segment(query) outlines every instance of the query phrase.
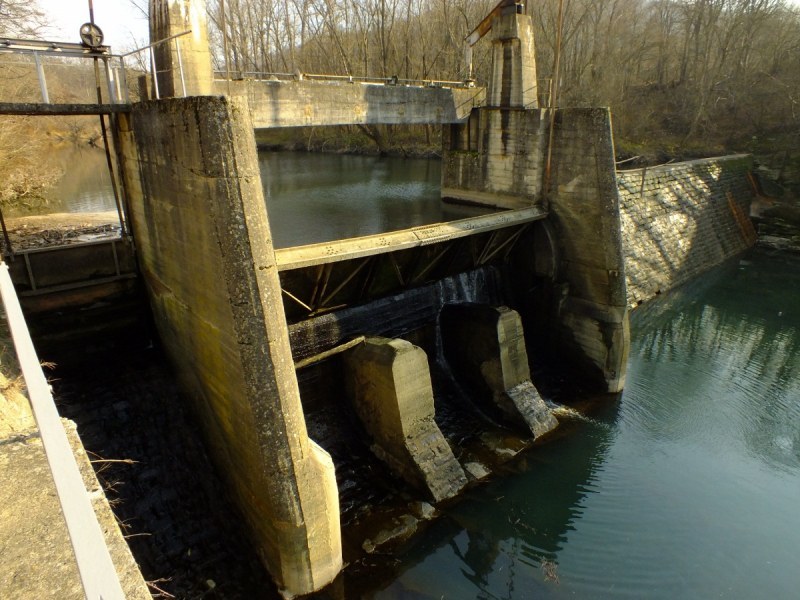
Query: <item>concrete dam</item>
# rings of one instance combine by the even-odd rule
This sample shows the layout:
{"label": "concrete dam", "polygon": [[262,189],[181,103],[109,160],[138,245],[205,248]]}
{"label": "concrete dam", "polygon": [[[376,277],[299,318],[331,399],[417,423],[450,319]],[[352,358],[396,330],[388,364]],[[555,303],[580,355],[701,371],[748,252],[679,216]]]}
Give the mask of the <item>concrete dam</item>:
{"label": "concrete dam", "polygon": [[[308,402],[328,403],[322,411],[346,413],[366,446],[384,468],[426,506],[447,502],[489,475],[504,461],[557,427],[559,419],[537,390],[530,363],[545,355],[601,393],[620,393],[625,384],[630,309],[754,245],[755,237],[749,218],[749,158],[740,156],[617,173],[609,109],[539,107],[532,25],[517,3],[504,0],[487,19],[494,66],[488,88],[416,87],[303,81],[213,81],[202,3],[185,0],[151,2],[151,39],[164,40],[189,30],[180,57],[167,45],[159,46],[158,98],[134,103],[111,118],[136,259],[160,338],[200,422],[207,447],[242,516],[261,559],[278,586],[289,595],[309,594],[330,584],[343,569],[343,497],[333,444],[322,422],[308,423]],[[276,127],[357,124],[441,124],[443,131],[442,200],[492,208],[481,216],[362,237],[275,249],[257,159],[255,131]],[[444,368],[467,397],[439,404],[435,388]],[[526,442],[512,449],[497,432],[507,430]],[[331,386],[348,399],[345,406],[332,405]],[[355,540],[365,550],[377,540]]]}

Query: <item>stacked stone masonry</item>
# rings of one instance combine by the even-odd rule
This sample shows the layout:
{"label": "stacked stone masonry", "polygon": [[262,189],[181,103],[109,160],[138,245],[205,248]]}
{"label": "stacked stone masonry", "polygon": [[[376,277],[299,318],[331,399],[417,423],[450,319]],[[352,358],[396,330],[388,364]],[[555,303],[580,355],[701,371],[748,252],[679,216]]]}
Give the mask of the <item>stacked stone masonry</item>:
{"label": "stacked stone masonry", "polygon": [[628,303],[635,306],[683,283],[755,244],[755,236],[749,218],[749,206],[754,194],[748,175],[752,168],[752,159],[744,154],[617,173],[626,271]]}

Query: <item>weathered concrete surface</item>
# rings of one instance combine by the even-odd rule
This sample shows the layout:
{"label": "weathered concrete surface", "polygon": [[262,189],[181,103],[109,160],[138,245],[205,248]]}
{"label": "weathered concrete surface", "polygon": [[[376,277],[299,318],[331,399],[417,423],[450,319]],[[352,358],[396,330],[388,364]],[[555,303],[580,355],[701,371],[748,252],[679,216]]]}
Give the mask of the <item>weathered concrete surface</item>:
{"label": "weathered concrete surface", "polygon": [[744,154],[660,166],[617,173],[620,201],[628,301],[632,307],[679,285],[752,246],[757,239],[749,218],[750,205],[756,194],[747,176],[753,168],[752,158]]}
{"label": "weathered concrete surface", "polygon": [[366,124],[398,124],[403,125],[456,123],[466,119],[473,107],[481,104],[485,96],[484,88],[462,88],[401,86],[317,81],[252,80],[248,81],[215,81],[214,88],[215,93],[248,97],[254,128]]}
{"label": "weathered concrete surface", "polygon": [[440,317],[442,340],[445,356],[457,375],[468,381],[471,387],[486,394],[509,421],[530,430],[536,438],[554,429],[558,424],[531,381],[530,370],[521,319],[518,313],[508,308],[474,304],[451,304],[443,307]]}
{"label": "weathered concrete surface", "polygon": [[542,110],[483,108],[473,111],[467,123],[444,128],[441,195],[443,199],[513,209],[542,203],[542,187],[548,134],[549,112]]}
{"label": "weathered concrete surface", "polygon": [[554,307],[556,343],[574,357],[611,392],[623,389],[629,340],[619,201],[617,189],[610,115],[607,109],[561,109],[556,112],[550,177],[545,172],[551,110],[496,109],[483,108],[474,111],[467,124],[452,126],[444,137],[442,196],[446,198],[510,208],[522,205],[540,205],[549,212],[547,221],[558,262],[553,278],[556,298]]}
{"label": "weathered concrete surface", "polygon": [[505,211],[493,214],[446,222],[355,238],[277,249],[276,256],[279,270],[284,271],[344,261],[437,244],[532,222],[546,218],[546,212],[541,207],[530,207],[514,211]]}
{"label": "weathered concrete surface", "polygon": [[213,455],[251,529],[261,556],[277,583],[290,594],[308,593],[330,583],[342,566],[337,487],[331,457],[308,438],[294,371],[249,112],[245,104],[227,98],[201,97],[135,104],[131,116],[120,120],[125,176],[131,200],[131,215],[141,268],[160,335],[200,416]]}
{"label": "weathered concrete surface", "polygon": [[406,340],[383,338],[368,338],[364,343],[347,352],[346,359],[348,394],[363,425],[374,440],[372,451],[408,482],[429,492],[434,501],[438,502],[455,496],[467,483],[466,476],[434,420],[435,413],[432,387],[426,353]]}
{"label": "weathered concrete surface", "polygon": [[626,294],[625,267],[620,218],[620,205],[615,174],[615,158],[609,110],[604,108],[591,109],[560,109],[556,115],[551,178],[547,192],[550,203],[550,221],[554,229],[560,264],[557,279],[562,295],[558,309],[559,326],[557,334],[563,347],[573,348],[587,370],[587,376],[596,375],[610,393],[621,391],[624,386],[629,346],[629,329]]}
{"label": "weathered concrete surface", "polygon": [[487,106],[500,107],[538,108],[534,36],[531,16],[524,14],[517,14],[515,5],[505,9],[503,14],[492,23],[491,35],[492,41],[492,71],[487,98]]}
{"label": "weathered concrete surface", "polygon": [[[179,37],[177,46],[174,40],[155,47],[154,52],[158,75],[159,94],[161,98],[189,95],[208,95],[212,93],[213,74],[207,28],[206,10],[204,4],[196,0],[150,0],[149,12],[150,34],[151,43],[155,43],[185,32],[191,33]],[[180,76],[181,69],[183,73],[183,85]],[[178,44],[180,47],[180,58],[178,55]]]}

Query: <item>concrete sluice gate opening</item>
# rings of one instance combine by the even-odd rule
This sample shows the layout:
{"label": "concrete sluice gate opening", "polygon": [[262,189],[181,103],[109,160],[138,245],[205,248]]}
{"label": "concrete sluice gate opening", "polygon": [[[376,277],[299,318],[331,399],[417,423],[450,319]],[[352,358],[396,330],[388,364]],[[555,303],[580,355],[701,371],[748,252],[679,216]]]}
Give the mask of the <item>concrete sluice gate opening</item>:
{"label": "concrete sluice gate opening", "polygon": [[309,437],[330,454],[336,469],[345,562],[361,553],[403,541],[436,512],[430,505],[447,501],[475,482],[482,480],[558,424],[531,381],[528,347],[534,354],[547,344],[554,262],[547,227],[539,220],[440,243],[345,261],[284,270],[280,274],[291,345]]}

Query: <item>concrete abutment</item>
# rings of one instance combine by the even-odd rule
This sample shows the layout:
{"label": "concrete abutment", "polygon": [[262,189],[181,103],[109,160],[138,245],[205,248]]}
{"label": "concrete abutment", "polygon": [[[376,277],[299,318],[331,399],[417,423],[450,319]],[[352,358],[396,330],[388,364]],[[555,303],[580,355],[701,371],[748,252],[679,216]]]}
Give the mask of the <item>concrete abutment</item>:
{"label": "concrete abutment", "polygon": [[246,104],[219,97],[197,97],[142,103],[121,119],[125,174],[136,199],[130,217],[136,238],[141,271],[161,338],[202,421],[212,453],[252,531],[256,547],[279,586],[293,594],[308,593],[327,585],[342,567],[337,485],[331,458],[307,437],[282,306],[282,299],[259,172],[252,126]]}
{"label": "concrete abutment", "polygon": [[[556,321],[549,325],[554,343],[571,361],[579,364],[600,387],[610,392],[620,392],[624,386],[629,339],[624,258],[619,197],[617,187],[610,113],[607,109],[550,109],[523,109],[512,107],[488,107],[474,110],[466,124],[452,126],[444,135],[442,194],[444,199],[507,208],[538,205],[550,210],[546,221],[557,260],[549,281],[552,313]],[[551,116],[554,127],[550,171],[546,172]]]}

